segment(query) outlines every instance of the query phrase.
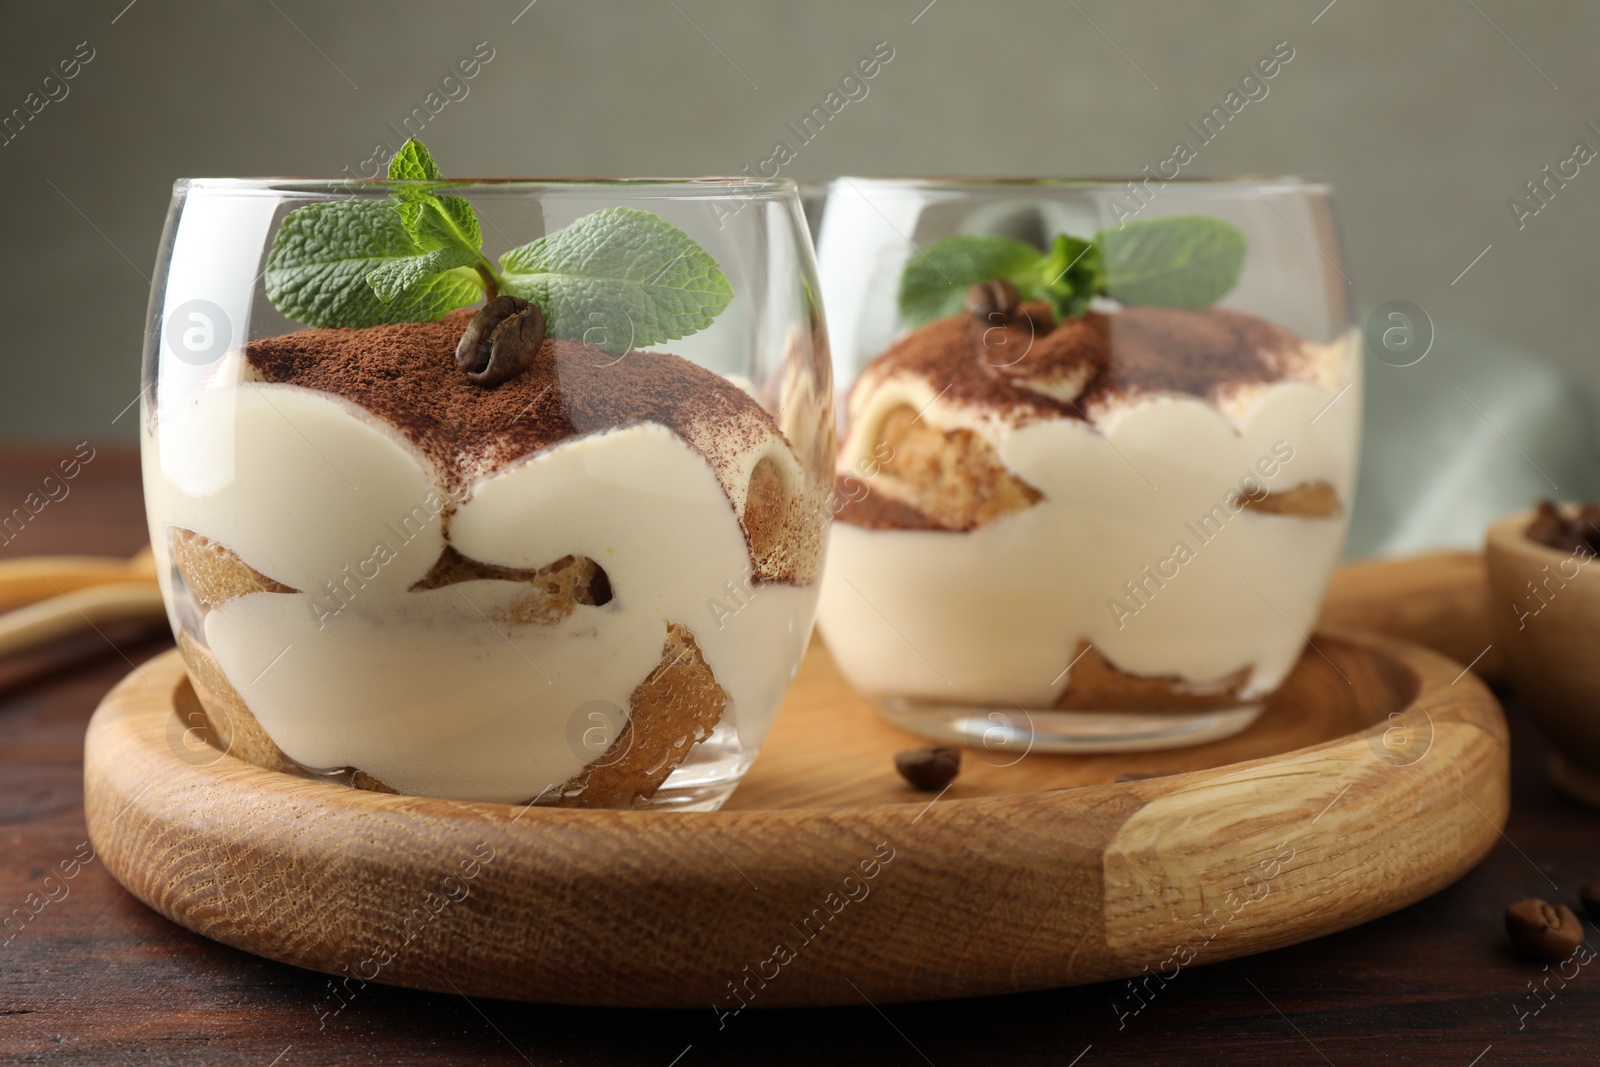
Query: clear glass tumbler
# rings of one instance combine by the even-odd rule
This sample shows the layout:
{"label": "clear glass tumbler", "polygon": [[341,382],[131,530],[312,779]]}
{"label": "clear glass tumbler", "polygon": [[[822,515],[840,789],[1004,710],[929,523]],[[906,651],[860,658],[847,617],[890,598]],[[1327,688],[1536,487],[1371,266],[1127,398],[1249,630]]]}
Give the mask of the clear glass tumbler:
{"label": "clear glass tumbler", "polygon": [[960,181],[841,178],[831,185],[820,223],[818,254],[842,404],[834,525],[818,625],[842,672],[896,723],[935,739],[1016,750],[1087,751],[1175,747],[1231,735],[1253,721],[1304,651],[1345,535],[1357,457],[1361,399],[1360,352],[1331,194],[1326,184],[1294,178],[1170,181],[1149,177],[1127,181]]}
{"label": "clear glass tumbler", "polygon": [[178,181],[160,251],[144,359],[143,464],[149,527],[172,625],[215,748],[276,770],[414,796],[575,806],[712,810],[731,792],[762,744],[808,641],[818,596],[836,437],[829,360],[810,240],[794,185],[785,181],[307,181],[197,179]]}

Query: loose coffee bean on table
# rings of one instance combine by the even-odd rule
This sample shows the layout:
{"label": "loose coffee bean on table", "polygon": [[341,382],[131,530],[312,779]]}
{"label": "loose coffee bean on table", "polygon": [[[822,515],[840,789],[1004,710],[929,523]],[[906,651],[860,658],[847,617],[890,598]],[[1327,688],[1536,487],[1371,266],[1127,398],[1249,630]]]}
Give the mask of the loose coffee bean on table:
{"label": "loose coffee bean on table", "polygon": [[1579,892],[1580,901],[1585,911],[1593,918],[1600,920],[1600,883],[1588,883],[1580,887]]}
{"label": "loose coffee bean on table", "polygon": [[926,791],[936,791],[943,788],[958,776],[960,765],[960,752],[954,748],[939,746],[929,746],[925,748],[898,753],[895,757],[896,768],[903,778],[915,788]]}
{"label": "loose coffee bean on table", "polygon": [[1552,904],[1537,897],[1511,904],[1506,911],[1505,921],[1508,934],[1517,948],[1532,958],[1547,962],[1559,962],[1568,958],[1585,939],[1584,928],[1573,911],[1564,904]]}

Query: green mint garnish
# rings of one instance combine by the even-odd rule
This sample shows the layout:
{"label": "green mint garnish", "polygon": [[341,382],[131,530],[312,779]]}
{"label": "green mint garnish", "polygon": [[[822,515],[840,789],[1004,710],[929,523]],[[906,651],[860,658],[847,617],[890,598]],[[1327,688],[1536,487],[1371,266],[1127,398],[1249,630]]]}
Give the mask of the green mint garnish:
{"label": "green mint garnish", "polygon": [[317,204],[295,210],[285,217],[270,250],[265,278],[267,297],[284,316],[315,326],[363,327],[398,322],[431,321],[483,297],[471,272],[417,274],[401,289],[382,297],[367,279],[384,271],[409,269],[423,253],[391,204],[375,201],[345,201]]}
{"label": "green mint garnish", "polygon": [[409,139],[389,165],[390,201],[356,200],[317,204],[287,214],[269,252],[265,281],[268,298],[282,314],[312,326],[355,327],[438,320],[453,310],[505,292],[539,305],[551,337],[581,339],[615,352],[685,337],[708,326],[732,301],[732,288],[713,257],[683,231],[653,213],[629,208],[604,209],[578,219],[567,228],[505,253],[497,264],[482,253],[482,229],[468,200],[441,192],[449,187],[426,147]]}
{"label": "green mint garnish", "polygon": [[[498,280],[493,265],[481,252],[483,238],[475,212],[468,201],[458,197],[438,195],[435,190],[447,184],[430,154],[420,141],[410,139],[389,163],[388,176],[394,182],[421,183],[394,186],[393,195],[402,224],[424,254],[414,266],[416,270],[436,273],[462,266],[473,266],[487,289],[494,289]],[[431,256],[438,269],[430,269],[430,263],[419,262]]]}
{"label": "green mint garnish", "polygon": [[682,337],[706,327],[732,301],[732,289],[713,258],[683,231],[650,212],[620,207],[595,211],[556,233],[512,250],[502,257],[505,291],[539,305],[548,319],[551,337],[587,338],[604,347],[646,345]]}
{"label": "green mint garnish", "polygon": [[1241,274],[1247,240],[1239,230],[1218,219],[1201,216],[1184,216],[1130,223],[1098,234],[1095,240],[1104,252],[1106,294],[1124,303],[1198,309],[1210,306],[1234,288]]}
{"label": "green mint garnish", "polygon": [[956,235],[933,242],[910,260],[901,278],[899,304],[901,315],[915,326],[962,311],[965,289],[995,278],[1004,278],[1016,284],[1023,299],[1035,299],[1042,258],[1038,249],[1022,241],[1000,235]]}
{"label": "green mint garnish", "polygon": [[1013,238],[994,235],[955,235],[931,243],[909,262],[902,276],[898,303],[903,317],[915,327],[962,310],[966,288],[998,277],[1014,283],[1022,300],[1048,300],[1058,320],[1083,314],[1094,295],[1107,296],[1124,303],[1195,309],[1209,306],[1236,286],[1244,259],[1245,238],[1237,229],[1217,219],[1200,216],[1177,216],[1126,224],[1119,229],[1103,230],[1088,241],[1059,234],[1046,252]]}

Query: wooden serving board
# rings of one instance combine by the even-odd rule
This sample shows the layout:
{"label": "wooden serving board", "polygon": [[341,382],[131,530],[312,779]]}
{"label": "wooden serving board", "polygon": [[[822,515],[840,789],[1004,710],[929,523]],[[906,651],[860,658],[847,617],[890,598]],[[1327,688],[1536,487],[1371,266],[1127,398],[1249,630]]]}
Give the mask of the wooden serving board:
{"label": "wooden serving board", "polygon": [[1495,685],[1507,680],[1506,665],[1490,615],[1490,593],[1485,555],[1475,551],[1443,551],[1396,558],[1364,560],[1344,565],[1335,571],[1324,601],[1319,627],[1353,627],[1380,632],[1428,647],[1472,668],[1483,679]]}
{"label": "wooden serving board", "polygon": [[[1496,700],[1478,679],[1438,654],[1378,634],[1321,632],[1269,710],[1243,735],[1209,745],[1160,753],[1078,756],[965,752],[961,777],[939,798],[911,791],[892,770],[892,754],[923,742],[878,719],[814,644],[763,753],[723,812],[697,814],[533,809],[375,794],[276,774],[222,755],[199,762],[174,740],[194,699],[176,652],[151,661],[111,692],[93,717],[86,743],[86,812],[91,838],[106,867],[140,900],[182,925],[228,945],[342,978],[530,1001],[706,1009],[889,1002],[1021,991],[1181,969],[1300,942],[1373,919],[1439,890],[1469,870],[1494,844],[1509,807],[1506,727]],[[1166,774],[1117,783],[1120,775]]]}

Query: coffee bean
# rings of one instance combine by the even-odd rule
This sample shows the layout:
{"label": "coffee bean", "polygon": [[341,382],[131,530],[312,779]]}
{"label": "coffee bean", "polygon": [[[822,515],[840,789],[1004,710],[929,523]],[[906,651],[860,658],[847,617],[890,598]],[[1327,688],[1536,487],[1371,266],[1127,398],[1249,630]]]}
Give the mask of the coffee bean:
{"label": "coffee bean", "polygon": [[1579,892],[1580,901],[1587,914],[1596,919],[1600,919],[1600,884],[1590,883],[1580,887]]}
{"label": "coffee bean", "polygon": [[476,313],[461,337],[456,350],[456,361],[471,382],[479,386],[492,387],[518,376],[531,366],[545,338],[546,327],[543,314],[536,305],[516,297],[504,294],[495,297]]}
{"label": "coffee bean", "polygon": [[1573,529],[1578,536],[1584,539],[1586,544],[1592,549],[1600,544],[1600,504],[1590,503],[1582,506],[1573,521]]}
{"label": "coffee bean", "polygon": [[1541,899],[1531,898],[1513,904],[1507,908],[1505,920],[1507,931],[1514,945],[1529,957],[1546,962],[1559,962],[1567,959],[1584,940],[1584,929],[1572,910],[1564,905],[1550,903]]}
{"label": "coffee bean", "polygon": [[[1581,548],[1589,548],[1591,543],[1588,536],[1592,529],[1588,521],[1596,516],[1586,508],[1584,514],[1587,518],[1571,519],[1553,502],[1545,500],[1539,503],[1534,517],[1525,531],[1525,536],[1529,539],[1562,552],[1573,553]],[[1600,533],[1594,539],[1600,542]]]}
{"label": "coffee bean", "polygon": [[1016,313],[1020,299],[1018,291],[1014,284],[1005,279],[993,279],[969,288],[965,296],[965,306],[969,313],[981,319],[989,320],[992,315],[997,314],[1004,318],[1010,318]]}
{"label": "coffee bean", "polygon": [[960,754],[957,749],[940,746],[929,746],[921,749],[898,753],[894,758],[897,770],[905,780],[918,790],[937,791],[949,784],[959,774]]}

